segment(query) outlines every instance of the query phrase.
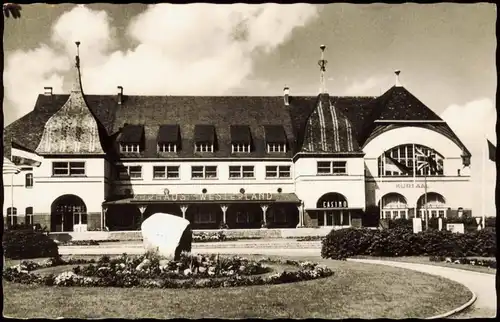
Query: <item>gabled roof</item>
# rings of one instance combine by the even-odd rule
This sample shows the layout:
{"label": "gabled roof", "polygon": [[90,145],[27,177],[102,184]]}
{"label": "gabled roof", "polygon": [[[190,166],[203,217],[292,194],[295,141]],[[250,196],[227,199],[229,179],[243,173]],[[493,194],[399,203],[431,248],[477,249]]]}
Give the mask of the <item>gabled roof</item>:
{"label": "gabled roof", "polygon": [[[144,134],[143,139],[144,149],[139,153],[129,153],[121,158],[204,158],[208,157],[257,158],[280,158],[289,159],[302,149],[310,116],[317,107],[318,96],[289,96],[289,106],[284,105],[283,96],[123,96],[122,104],[117,103],[116,95],[85,95],[85,101],[97,121],[102,144],[106,147],[108,154],[119,155],[117,141],[127,124],[144,125]],[[329,96],[330,104],[334,106],[338,118],[350,123],[353,137],[353,144],[363,145],[376,127],[375,120],[381,119],[386,121],[403,119],[432,120],[441,119],[402,87],[393,87],[380,97],[349,97]],[[33,151],[38,147],[46,121],[68,101],[69,95],[39,95],[34,110],[6,127],[4,131],[4,156],[10,156],[10,139],[14,137],[16,142]],[[215,130],[217,149],[208,156],[194,153],[195,125],[206,125],[211,124]],[[171,124],[179,124],[180,141],[177,153],[162,153],[157,151],[158,137],[160,130],[167,120]],[[240,155],[231,154],[231,125],[246,124],[250,130],[252,142],[252,152]],[[266,135],[265,128],[270,125],[280,125],[288,146],[286,153],[269,155],[266,150]],[[457,142],[461,142],[445,123],[438,126]],[[317,128],[313,128],[314,142],[322,135]]]}
{"label": "gabled roof", "polygon": [[359,134],[359,144],[364,145],[367,138],[370,136],[376,125],[375,120],[394,121],[431,121],[442,120],[441,118],[402,86],[394,86],[381,96],[375,99],[368,104],[367,109],[371,111],[366,117],[364,124]]}

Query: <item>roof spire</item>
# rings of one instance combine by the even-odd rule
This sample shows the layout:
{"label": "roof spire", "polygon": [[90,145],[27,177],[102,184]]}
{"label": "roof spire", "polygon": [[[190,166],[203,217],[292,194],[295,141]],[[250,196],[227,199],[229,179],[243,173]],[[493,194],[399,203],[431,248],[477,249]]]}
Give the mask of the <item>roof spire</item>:
{"label": "roof spire", "polygon": [[320,47],[321,51],[321,58],[318,62],[318,64],[320,67],[320,93],[326,93],[325,76],[327,60],[324,59],[324,51],[326,47],[325,45],[321,45]]}
{"label": "roof spire", "polygon": [[400,71],[401,70],[395,70],[394,72],[396,76],[396,81],[395,86],[398,87],[402,87],[402,86],[399,79]]}
{"label": "roof spire", "polygon": [[75,76],[76,76],[75,82],[74,82],[72,91],[80,92],[82,87],[81,86],[80,64],[79,49],[80,41],[76,41],[75,43],[77,47],[77,54],[75,57],[75,62],[76,72]]}

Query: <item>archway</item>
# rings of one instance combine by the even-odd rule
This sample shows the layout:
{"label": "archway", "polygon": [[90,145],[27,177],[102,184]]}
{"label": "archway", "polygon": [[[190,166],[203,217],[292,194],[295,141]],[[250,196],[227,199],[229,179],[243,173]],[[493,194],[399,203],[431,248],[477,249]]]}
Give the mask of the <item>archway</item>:
{"label": "archway", "polygon": [[380,203],[380,210],[381,218],[393,219],[398,218],[403,218],[407,219],[409,214],[408,213],[409,211],[406,198],[402,195],[398,193],[388,193],[381,198]]}
{"label": "archway", "polygon": [[74,231],[74,225],[87,225],[87,211],[86,206],[82,199],[75,195],[63,195],[58,198],[52,203],[51,210],[51,231],[56,231],[60,232],[67,231]]}
{"label": "archway", "polygon": [[346,197],[339,193],[332,192],[322,195],[318,200],[317,205],[317,209],[321,209],[318,214],[318,226],[349,226],[351,223],[351,215]]}
{"label": "archway", "polygon": [[417,202],[417,213],[419,217],[424,218],[426,208],[430,218],[437,217],[446,218],[446,213],[447,207],[445,198],[441,194],[433,192],[428,193],[426,199],[425,194],[420,197]]}

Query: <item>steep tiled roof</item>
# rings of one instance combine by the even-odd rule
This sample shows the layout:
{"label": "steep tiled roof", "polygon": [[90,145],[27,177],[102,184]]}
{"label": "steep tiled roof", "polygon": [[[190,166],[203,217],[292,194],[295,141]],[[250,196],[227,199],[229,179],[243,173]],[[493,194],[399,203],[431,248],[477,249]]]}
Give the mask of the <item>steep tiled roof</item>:
{"label": "steep tiled roof", "polygon": [[[102,141],[109,153],[117,154],[118,148],[116,142],[126,124],[144,125],[144,149],[139,153],[128,153],[127,157],[142,157],[153,158],[164,157],[197,158],[214,157],[255,158],[276,157],[290,158],[302,149],[308,123],[313,112],[318,106],[318,96],[290,96],[289,107],[285,105],[282,96],[263,97],[255,96],[123,96],[122,104],[117,104],[117,95],[85,95],[85,101],[97,120]],[[439,120],[439,117],[403,88],[394,87],[380,97],[346,97],[330,96],[330,104],[335,107],[337,118],[343,120],[338,125],[344,127],[339,130],[347,133],[347,122],[351,125],[353,139],[352,144],[362,146],[375,128],[374,120],[426,120]],[[28,149],[34,151],[38,145],[46,122],[68,100],[68,95],[39,95],[34,110],[8,126],[4,129],[5,155],[10,157],[10,137]],[[202,154],[194,153],[194,127],[198,125],[209,124],[215,127],[217,148],[214,153]],[[265,145],[265,125],[282,125],[289,146],[286,153],[268,155]],[[166,124],[179,124],[180,145],[177,153],[165,153],[157,151],[157,143],[160,127]],[[235,155],[231,153],[231,125],[243,124],[248,126],[252,140],[252,152]],[[443,132],[459,141],[450,129],[441,128]],[[320,131],[313,129],[315,143],[321,135]]]}
{"label": "steep tiled roof", "polygon": [[361,152],[352,126],[350,121],[332,103],[328,94],[321,94],[318,98],[316,106],[308,118],[304,135],[304,141],[299,152],[344,153],[348,153]]}
{"label": "steep tiled roof", "polygon": [[394,86],[379,97],[370,102],[365,108],[370,111],[363,122],[364,124],[358,134],[360,144],[364,145],[365,141],[372,133],[376,126],[375,121],[377,120],[392,121],[399,121],[403,120],[408,121],[430,121],[443,120],[403,87],[398,86]]}

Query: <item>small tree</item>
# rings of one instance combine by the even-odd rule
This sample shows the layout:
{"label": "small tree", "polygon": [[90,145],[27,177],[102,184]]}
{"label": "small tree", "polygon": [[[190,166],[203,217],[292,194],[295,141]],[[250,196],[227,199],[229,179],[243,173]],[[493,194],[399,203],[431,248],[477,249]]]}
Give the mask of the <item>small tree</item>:
{"label": "small tree", "polygon": [[3,6],[4,17],[8,18],[11,16],[15,19],[20,18],[21,16],[21,12],[22,8],[19,4],[11,3],[4,3]]}

